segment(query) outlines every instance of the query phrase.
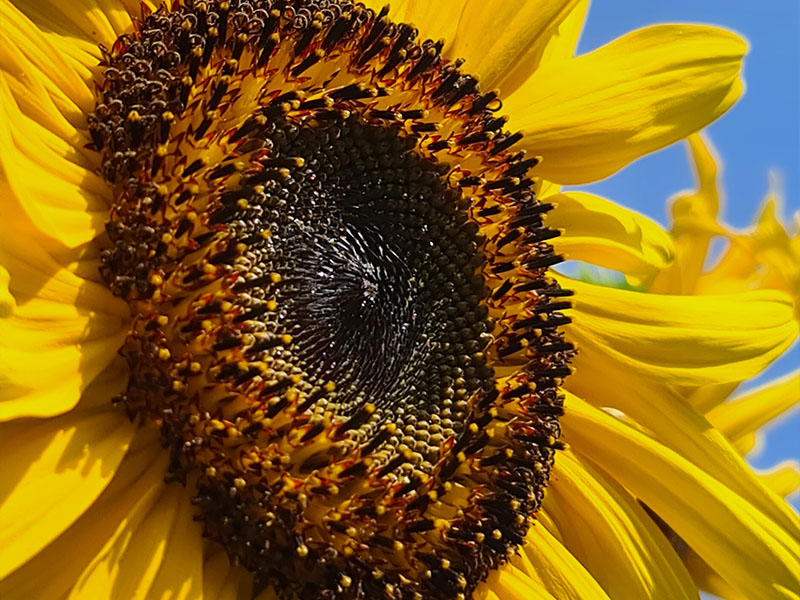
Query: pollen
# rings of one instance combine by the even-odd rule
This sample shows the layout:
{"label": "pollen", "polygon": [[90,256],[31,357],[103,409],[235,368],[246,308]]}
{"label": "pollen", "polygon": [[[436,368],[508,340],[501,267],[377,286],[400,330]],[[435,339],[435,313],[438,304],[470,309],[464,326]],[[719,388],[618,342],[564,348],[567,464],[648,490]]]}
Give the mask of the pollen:
{"label": "pollen", "polygon": [[114,194],[101,272],[112,292],[128,302],[135,317],[121,352],[131,369],[127,390],[116,401],[142,422],[159,430],[170,455],[168,479],[191,486],[204,534],[255,575],[259,586],[274,584],[282,598],[451,600],[465,597],[519,546],[542,499],[559,439],[563,397],[558,390],[575,347],[562,336],[570,294],[546,274],[561,258],[547,242],[558,234],[541,223],[550,206],[537,200],[536,158],[516,148],[521,134],[505,131],[496,92],[482,93],[476,80],[442,55],[442,42],[417,39],[417,29],[345,0],[189,2],[143,14],[134,30],[103,51],[104,78],[97,82],[97,106],[89,121],[93,148],[102,154],[102,175]]}

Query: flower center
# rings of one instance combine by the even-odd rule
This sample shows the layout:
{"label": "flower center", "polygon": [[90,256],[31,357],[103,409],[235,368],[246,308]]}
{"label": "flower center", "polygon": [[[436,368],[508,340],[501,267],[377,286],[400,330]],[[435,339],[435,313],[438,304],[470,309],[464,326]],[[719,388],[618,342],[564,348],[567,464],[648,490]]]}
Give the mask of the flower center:
{"label": "flower center", "polygon": [[476,81],[440,56],[441,44],[417,42],[414,28],[348,2],[256,2],[192,2],[146,15],[104,55],[105,74],[89,129],[114,195],[101,271],[113,292],[129,301],[134,319],[122,352],[131,367],[128,389],[117,401],[146,424],[157,425],[172,456],[168,476],[196,488],[195,502],[207,536],[286,598],[464,598],[520,544],[542,497],[556,448],[562,400],[557,391],[574,349],[560,334],[566,295],[544,272],[560,259],[546,241],[556,235],[540,221],[548,206],[537,202],[529,171],[537,162],[513,148],[520,136],[504,132],[494,93],[481,94]]}

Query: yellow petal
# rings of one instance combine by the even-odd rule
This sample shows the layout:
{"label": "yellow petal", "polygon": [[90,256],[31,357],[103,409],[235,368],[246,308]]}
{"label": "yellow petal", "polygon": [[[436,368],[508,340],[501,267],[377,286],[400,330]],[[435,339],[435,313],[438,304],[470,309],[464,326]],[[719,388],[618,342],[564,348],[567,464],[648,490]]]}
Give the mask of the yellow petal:
{"label": "yellow petal", "polygon": [[576,291],[572,315],[574,322],[567,327],[568,337],[589,349],[583,356],[608,364],[609,372],[633,371],[673,385],[704,385],[744,380],[757,374],[790,345],[797,335],[798,325],[793,319],[793,301],[781,292],[764,290],[727,295],[695,297],[651,294],[604,287],[559,276],[562,286]]}
{"label": "yellow petal", "polygon": [[[494,3],[483,0],[469,0],[464,8],[454,40],[446,54],[451,59],[461,58],[465,60],[464,71],[478,78],[482,89],[486,91],[499,86],[503,97],[508,94],[531,74],[537,68],[546,44],[550,37],[573,10],[578,0],[544,0],[520,3],[510,2]],[[426,3],[438,12],[440,3]]]}
{"label": "yellow petal", "polygon": [[[4,300],[6,316],[0,320],[0,421],[25,416],[50,416],[66,412],[78,404],[83,393],[96,377],[102,373],[116,356],[126,334],[127,317],[123,316],[125,309],[108,291],[93,283],[82,280],[56,265],[51,265],[52,277],[35,270],[0,252],[0,257],[11,276],[8,290],[0,290],[0,295]],[[36,255],[38,250],[32,247],[31,254]],[[42,258],[40,264],[45,264],[46,258]]]}
{"label": "yellow petal", "polygon": [[473,595],[473,600],[557,600],[545,588],[518,568],[511,565],[505,565],[496,570],[492,571],[486,581],[479,584]]}
{"label": "yellow petal", "polygon": [[565,546],[589,571],[611,598],[641,598],[671,600],[695,598],[696,592],[688,574],[669,543],[651,519],[629,494],[568,450],[558,455],[546,494],[543,508],[559,529]]}
{"label": "yellow petal", "polygon": [[741,395],[716,407],[707,414],[708,420],[731,440],[735,441],[749,434],[754,432],[786,411],[800,404],[800,369],[764,386]]}
{"label": "yellow petal", "polygon": [[71,116],[70,120],[74,123],[79,119],[78,113],[88,114],[94,107],[94,96],[90,86],[91,82],[80,77],[70,62],[64,58],[33,22],[7,0],[3,0],[0,4],[0,72],[6,72],[18,79],[38,79],[45,87],[62,113]]}
{"label": "yellow petal", "polygon": [[48,237],[70,248],[88,243],[101,233],[108,217],[107,190],[96,175],[85,166],[67,159],[74,145],[60,141],[60,152],[53,149],[59,146],[57,139],[48,144],[43,140],[55,138],[54,134],[21,113],[4,78],[0,75],[0,169],[13,194],[13,198],[3,198],[15,223],[23,219],[17,215],[19,206],[27,215],[32,227],[47,233]]}
{"label": "yellow petal", "polygon": [[685,562],[693,578],[699,587],[705,591],[715,595],[726,600],[748,600],[745,596],[739,593],[735,590],[723,579],[695,552],[688,547]]}
{"label": "yellow petal", "polygon": [[671,238],[658,224],[646,217],[604,198],[583,192],[566,192],[549,197],[547,202],[554,202],[555,208],[547,215],[546,224],[550,227],[561,229],[565,232],[551,242],[556,250],[568,259],[579,260],[621,272],[638,282],[651,277],[667,266],[674,256],[674,251]]}
{"label": "yellow petal", "polygon": [[541,585],[558,600],[581,600],[588,597],[599,600],[609,599],[603,589],[575,556],[541,524],[535,524],[529,532],[519,556],[511,563],[520,569],[529,577]]}
{"label": "yellow petal", "polygon": [[544,159],[536,169],[538,175],[560,183],[582,183],[608,176],[637,158],[674,142],[702,128],[727,110],[742,92],[739,72],[746,45],[739,37],[725,30],[704,26],[682,25],[658,25],[638,30],[586,55],[545,65],[504,101],[504,111],[511,116],[510,127],[522,130],[525,136],[520,145]]}
{"label": "yellow petal", "polygon": [[397,11],[391,11],[390,16],[397,21],[413,24],[418,27],[420,40],[431,39],[435,41],[444,40],[446,50],[452,47],[453,42],[467,0],[439,0],[435,3],[424,0],[411,0],[406,3],[399,2]]}
{"label": "yellow petal", "polygon": [[[96,501],[76,522],[22,566],[5,578],[0,578],[0,597],[4,600],[30,600],[34,598],[64,598],[75,583],[82,570],[87,566],[118,525],[142,498],[155,495],[150,490],[162,488],[167,458],[160,445],[157,431],[140,429],[109,485]],[[108,596],[99,596],[86,600],[97,600]]]}
{"label": "yellow petal", "polygon": [[721,199],[719,184],[721,163],[713,146],[701,133],[689,136],[687,146],[697,182],[697,191],[679,194],[671,200],[672,231],[675,241],[676,259],[654,282],[649,291],[658,293],[687,294],[695,292],[698,280],[705,265],[710,240],[715,235],[725,234],[725,230],[718,224],[717,220]]}
{"label": "yellow petal", "polygon": [[203,566],[203,595],[204,599],[225,600],[248,600],[252,598],[253,577],[242,568],[232,566],[224,550],[214,544],[207,552]]}
{"label": "yellow petal", "polygon": [[569,396],[563,423],[565,435],[581,455],[602,468],[653,510],[717,572],[738,591],[751,598],[792,598],[794,590],[800,589],[800,543],[751,504],[705,472],[659,443],[627,426],[601,411],[593,408],[575,396]]}
{"label": "yellow petal", "polygon": [[595,354],[587,357],[588,352],[585,348],[576,359],[576,373],[565,380],[568,391],[588,400],[595,406],[613,408],[668,448],[715,478],[800,540],[800,517],[784,502],[763,485],[738,452],[722,434],[711,426],[705,418],[694,410],[673,387],[667,384],[658,384],[633,372],[615,371],[602,356]]}
{"label": "yellow petal", "polygon": [[36,421],[20,420],[0,424],[0,455],[4,458],[0,464],[0,578],[24,563],[65,530],[84,513],[108,485],[125,453],[136,429],[124,414],[109,405],[105,411],[72,413],[56,418]]}
{"label": "yellow petal", "polygon": [[572,11],[559,25],[557,29],[549,38],[542,56],[541,63],[555,62],[574,57],[590,3],[589,0],[580,0],[573,5]]}
{"label": "yellow petal", "polygon": [[202,537],[200,524],[192,521],[191,490],[178,484],[154,486],[131,508],[90,564],[81,574],[70,595],[70,599],[97,598],[127,600],[174,597],[182,599],[202,597]]}
{"label": "yellow petal", "polygon": [[778,495],[785,498],[795,493],[800,487],[800,464],[796,461],[785,461],[767,472],[759,473],[759,477],[768,488]]}

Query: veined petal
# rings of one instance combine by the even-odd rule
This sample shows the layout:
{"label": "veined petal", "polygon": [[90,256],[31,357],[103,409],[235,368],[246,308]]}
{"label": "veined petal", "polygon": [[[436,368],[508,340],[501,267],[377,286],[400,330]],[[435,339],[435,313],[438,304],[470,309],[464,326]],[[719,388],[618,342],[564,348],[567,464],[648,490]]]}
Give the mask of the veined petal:
{"label": "veined petal", "polygon": [[526,575],[539,583],[558,600],[608,599],[606,592],[574,555],[541,524],[534,524],[527,536],[520,555],[516,560],[512,559],[512,565],[518,566]]}
{"label": "veined petal", "polygon": [[[516,3],[512,2],[494,3],[481,0],[469,0],[464,8],[454,40],[446,54],[451,59],[461,58],[465,60],[465,69],[477,78],[485,91],[499,86],[503,97],[508,95],[536,70],[549,38],[572,12],[579,0],[543,0],[535,2]],[[438,13],[440,3],[425,3]]]}
{"label": "veined petal", "polygon": [[797,540],[743,498],[681,456],[570,394],[563,422],[565,435],[584,457],[599,465],[656,513],[733,587],[749,598],[793,598],[795,590],[800,589],[800,545]]}
{"label": "veined petal", "polygon": [[704,385],[744,380],[758,373],[789,346],[797,335],[798,325],[793,319],[793,301],[782,292],[762,290],[730,295],[704,296],[701,303],[691,296],[661,295],[609,288],[558,276],[564,288],[575,290],[573,323],[567,327],[571,339],[593,350],[582,355],[608,362],[612,370],[624,372],[630,370],[673,385]]}
{"label": "veined petal", "polygon": [[[158,432],[151,429],[140,429],[107,488],[83,515],[52,542],[15,571],[0,580],[0,596],[5,600],[29,600],[33,598],[63,598],[67,595],[79,576],[114,531],[133,509],[136,504],[146,498],[154,498],[164,485],[163,479],[168,459],[158,441]],[[94,596],[86,600],[95,600],[109,596]]]}
{"label": "veined petal", "polygon": [[[5,315],[0,321],[0,421],[25,416],[52,416],[68,411],[78,404],[84,392],[96,377],[102,373],[115,357],[126,333],[125,304],[101,301],[113,298],[107,290],[92,282],[84,281],[56,265],[51,266],[51,276],[20,263],[14,257],[1,255],[3,265],[11,275],[7,289],[0,289],[0,295],[4,300]],[[31,252],[34,256],[38,249],[32,248]]]}
{"label": "veined petal", "polygon": [[687,572],[668,542],[652,520],[629,494],[570,451],[558,454],[553,475],[545,497],[543,509],[551,517],[561,533],[564,545],[589,571],[611,598],[642,598],[670,600],[696,598],[696,593]]}
{"label": "veined petal", "polygon": [[6,0],[1,0],[0,5],[0,72],[6,72],[18,79],[38,79],[45,87],[62,113],[74,124],[93,109],[95,101],[89,81],[81,78],[69,61],[64,58],[33,22],[16,7]]}
{"label": "veined petal", "polygon": [[0,579],[28,560],[65,530],[86,511],[107,486],[128,448],[136,429],[124,415],[109,406],[109,410],[73,413],[50,419],[32,421],[20,420],[0,424],[0,473]]}
{"label": "veined petal", "polygon": [[55,138],[54,134],[31,120],[20,112],[3,77],[0,76],[0,93],[2,125],[0,129],[0,169],[14,196],[6,199],[13,218],[17,205],[25,211],[33,228],[46,232],[47,236],[69,248],[88,243],[100,233],[108,216],[107,191],[102,191],[98,177],[84,166],[68,160],[65,156],[73,151],[70,144],[63,143],[62,153],[53,151],[52,146],[42,142],[43,138]]}
{"label": "veined petal", "polygon": [[91,563],[80,576],[69,598],[103,598],[125,600],[152,598],[202,598],[202,540],[200,524],[191,520],[191,489],[176,485],[162,484],[151,488],[127,513]]}
{"label": "veined petal", "polygon": [[800,369],[755,390],[743,394],[724,403],[711,410],[707,415],[708,420],[731,440],[735,441],[749,434],[754,432],[786,411],[800,404]]}
{"label": "veined petal", "polygon": [[591,53],[573,59],[545,64],[526,83],[504,100],[504,109],[511,117],[510,125],[524,131],[522,146],[544,159],[537,169],[538,175],[560,183],[583,183],[608,176],[639,157],[670,144],[702,128],[727,110],[742,92],[739,73],[746,46],[743,40],[730,32],[713,27],[686,25],[658,25],[635,31]]}
{"label": "veined petal", "polygon": [[555,208],[547,215],[546,224],[551,227],[563,229],[564,233],[552,241],[556,250],[567,258],[584,261],[621,272],[635,280],[640,281],[653,276],[670,263],[674,256],[674,250],[670,236],[655,222],[642,215],[604,198],[583,192],[566,192],[548,197],[548,202],[554,202]]}
{"label": "veined petal", "polygon": [[603,357],[594,352],[587,360],[588,351],[584,350],[575,360],[576,372],[565,381],[566,389],[600,407],[611,407],[621,412],[639,428],[644,427],[649,436],[709,474],[800,540],[800,517],[784,502],[766,488],[728,440],[683,400],[683,396],[669,385],[658,384],[633,372],[615,371]]}
{"label": "veined petal", "polygon": [[527,600],[531,599],[542,600],[557,600],[545,588],[518,568],[511,565],[506,565],[490,573],[486,581],[479,584],[473,596],[473,600]]}
{"label": "veined petal", "polygon": [[[573,57],[576,51],[579,39],[584,26],[586,15],[590,4],[589,0],[579,0],[573,7],[570,13],[559,25],[556,31],[552,33],[548,40],[541,59],[541,63],[556,62]],[[516,71],[512,71],[509,77],[513,77]]]}

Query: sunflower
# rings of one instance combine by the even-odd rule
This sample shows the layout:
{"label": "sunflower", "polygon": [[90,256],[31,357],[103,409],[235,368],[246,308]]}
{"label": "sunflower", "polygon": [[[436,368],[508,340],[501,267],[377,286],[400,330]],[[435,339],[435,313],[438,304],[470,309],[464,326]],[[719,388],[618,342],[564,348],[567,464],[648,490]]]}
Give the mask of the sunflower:
{"label": "sunflower", "polygon": [[708,26],[664,25],[639,30],[584,56],[573,56],[587,2],[559,0],[500,7],[478,2],[402,3],[392,9],[340,1],[204,1],[164,4],[109,2],[13,4],[1,1],[0,136],[3,191],[0,443],[4,456],[0,503],[0,594],[4,598],[597,598],[695,598],[698,587],[673,541],[679,537],[726,585],[752,598],[793,597],[800,588],[799,519],[690,403],[695,393],[730,386],[763,370],[798,334],[791,295],[773,288],[698,296],[616,290],[569,279],[551,270],[565,255],[597,262],[649,283],[675,260],[677,248],[668,234],[613,203],[559,190],[559,184],[593,181],[696,131],[724,112],[741,93],[740,68],[746,45],[734,34]]}

